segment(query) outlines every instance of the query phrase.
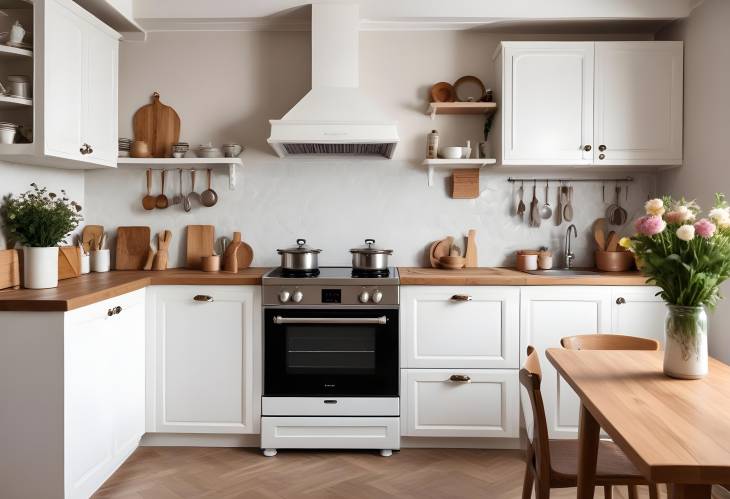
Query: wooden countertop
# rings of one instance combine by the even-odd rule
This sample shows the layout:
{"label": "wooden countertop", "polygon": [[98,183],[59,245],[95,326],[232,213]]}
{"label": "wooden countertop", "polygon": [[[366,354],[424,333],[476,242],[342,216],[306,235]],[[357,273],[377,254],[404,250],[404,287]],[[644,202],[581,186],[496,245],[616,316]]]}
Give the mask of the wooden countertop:
{"label": "wooden countertop", "polygon": [[106,273],[93,273],[70,279],[60,281],[57,288],[37,290],[29,289],[8,289],[0,291],[0,311],[68,311],[143,288],[149,285],[259,285],[263,274],[269,270],[268,268],[251,268],[243,270],[236,274],[228,273],[213,273],[183,269],[173,269],[162,271],[114,271]]}
{"label": "wooden countertop", "polygon": [[602,272],[594,275],[554,276],[532,275],[509,268],[469,268],[454,270],[428,268],[399,267],[400,285],[502,285],[525,286],[573,285],[586,286],[635,286],[646,285],[646,277],[638,272]]}
{"label": "wooden countertop", "polygon": [[[152,285],[259,285],[263,274],[267,272],[269,268],[249,268],[236,274],[214,273],[183,269],[173,269],[162,271],[114,271],[106,273],[93,273],[61,281],[57,288],[40,290],[24,289],[0,291],[0,311],[68,311]],[[592,276],[561,277],[557,276],[535,276],[507,268],[474,268],[455,270],[424,268],[398,267],[401,285],[511,285],[515,286],[532,285],[645,285],[646,278],[637,272],[615,273],[603,273]]]}

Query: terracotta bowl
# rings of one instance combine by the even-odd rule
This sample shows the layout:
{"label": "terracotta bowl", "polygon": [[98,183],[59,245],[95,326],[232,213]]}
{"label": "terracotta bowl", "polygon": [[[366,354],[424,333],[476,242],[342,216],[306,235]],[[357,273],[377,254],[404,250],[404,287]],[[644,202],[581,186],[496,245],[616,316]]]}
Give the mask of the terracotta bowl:
{"label": "terracotta bowl", "polygon": [[463,268],[466,262],[466,258],[459,256],[442,256],[439,260],[439,264],[444,268],[448,269],[455,270]]}
{"label": "terracotta bowl", "polygon": [[634,265],[634,254],[628,251],[618,251],[612,252],[597,250],[595,252],[595,257],[596,267],[600,270],[610,272],[620,272],[630,270]]}

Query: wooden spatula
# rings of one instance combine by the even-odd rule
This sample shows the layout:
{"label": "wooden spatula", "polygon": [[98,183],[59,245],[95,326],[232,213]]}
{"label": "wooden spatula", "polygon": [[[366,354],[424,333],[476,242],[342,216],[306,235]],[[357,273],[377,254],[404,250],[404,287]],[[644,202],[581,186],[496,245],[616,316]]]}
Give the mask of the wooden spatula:
{"label": "wooden spatula", "polygon": [[594,238],[598,250],[605,251],[606,247],[606,241],[605,230],[604,228],[608,220],[604,218],[599,218],[594,221],[592,229]]}
{"label": "wooden spatula", "polygon": [[618,250],[619,235],[614,231],[610,231],[608,235],[606,246],[606,251],[610,252],[614,252]]}

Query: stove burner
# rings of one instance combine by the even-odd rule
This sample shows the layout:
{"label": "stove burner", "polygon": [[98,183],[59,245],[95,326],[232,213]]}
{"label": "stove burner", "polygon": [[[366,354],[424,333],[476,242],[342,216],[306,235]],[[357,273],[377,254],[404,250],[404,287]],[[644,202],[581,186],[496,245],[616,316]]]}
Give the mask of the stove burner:
{"label": "stove burner", "polygon": [[281,274],[282,277],[317,277],[320,273],[319,269],[304,270],[282,269]]}
{"label": "stove burner", "polygon": [[353,269],[351,274],[353,278],[381,277],[388,277],[390,274],[389,269],[375,269],[371,270],[361,269]]}

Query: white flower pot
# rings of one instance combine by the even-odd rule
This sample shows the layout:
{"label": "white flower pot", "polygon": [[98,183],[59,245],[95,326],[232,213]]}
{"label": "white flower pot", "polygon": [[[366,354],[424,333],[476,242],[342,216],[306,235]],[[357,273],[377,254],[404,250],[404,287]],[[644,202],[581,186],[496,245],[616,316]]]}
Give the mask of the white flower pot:
{"label": "white flower pot", "polygon": [[23,251],[24,259],[24,287],[32,289],[56,288],[58,284],[58,247],[24,247]]}
{"label": "white flower pot", "polygon": [[699,379],[705,377],[708,371],[707,317],[703,307],[685,307],[669,305],[665,326],[665,346],[663,370],[666,375],[674,378],[685,379]]}

